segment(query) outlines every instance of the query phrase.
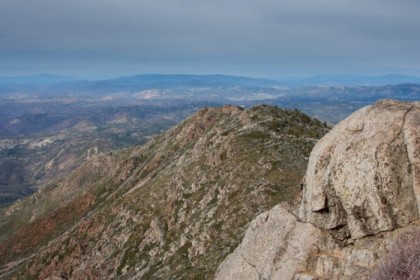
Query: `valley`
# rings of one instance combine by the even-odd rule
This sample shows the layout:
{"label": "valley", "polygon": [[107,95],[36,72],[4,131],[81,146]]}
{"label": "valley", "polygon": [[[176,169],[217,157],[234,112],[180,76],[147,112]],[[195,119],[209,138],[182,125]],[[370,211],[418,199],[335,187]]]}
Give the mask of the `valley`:
{"label": "valley", "polygon": [[76,80],[64,77],[42,75],[33,77],[0,80],[0,207],[6,205],[35,191],[42,185],[70,173],[92,155],[146,143],[152,137],[179,123],[183,119],[202,108],[227,104],[237,105],[247,108],[260,104],[268,104],[284,108],[297,109],[328,123],[335,124],[356,110],[383,98],[393,98],[407,101],[420,99],[420,86],[412,84],[373,86],[366,86],[328,85],[300,85],[269,80],[217,75],[145,75],[98,81]]}
{"label": "valley", "polygon": [[[361,86],[282,88],[264,80],[251,87],[256,81],[228,79],[205,88],[195,79],[182,86],[177,76],[177,86],[161,84],[161,88],[131,89],[126,92],[106,91],[102,95],[95,89],[52,96],[46,89],[42,94],[22,93],[2,94],[0,104],[2,117],[0,147],[0,203],[0,279],[44,279],[51,277],[70,279],[102,279],[106,278],[131,279],[200,279],[229,277],[238,273],[233,267],[251,268],[245,275],[253,275],[254,268],[237,253],[244,246],[244,252],[257,261],[261,256],[247,252],[251,246],[239,245],[250,237],[248,225],[269,237],[276,231],[285,236],[274,246],[287,247],[283,242],[296,225],[300,227],[298,208],[305,206],[300,193],[311,152],[320,139],[340,120],[365,105],[390,96],[408,101],[419,99],[420,86],[412,84],[371,87]],[[344,248],[342,240],[350,238],[347,226],[328,229],[328,235],[320,235],[316,220],[310,229],[316,237],[315,242],[327,252],[329,247]],[[373,107],[381,113],[391,105],[409,111],[415,106],[393,101],[384,101]],[[287,230],[271,229],[272,225],[285,218]],[[320,274],[325,273],[309,266],[306,271],[296,275]],[[359,123],[349,127],[350,135],[360,132]],[[327,260],[341,266],[352,266],[340,259]],[[276,270],[278,255],[270,265]],[[328,153],[320,156],[322,162],[329,158]],[[411,119],[418,122],[414,108]],[[353,251],[369,249],[359,245]],[[366,276],[367,271],[362,264],[361,273]],[[373,262],[358,255],[363,262]],[[297,273],[292,265],[289,273]],[[262,253],[271,257],[273,252]],[[303,186],[303,195],[308,192]]]}

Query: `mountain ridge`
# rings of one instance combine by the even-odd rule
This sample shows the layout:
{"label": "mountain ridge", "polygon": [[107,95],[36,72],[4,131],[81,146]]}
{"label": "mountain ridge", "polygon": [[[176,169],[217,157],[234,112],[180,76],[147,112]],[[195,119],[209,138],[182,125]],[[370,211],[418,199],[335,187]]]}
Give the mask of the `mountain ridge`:
{"label": "mountain ridge", "polygon": [[[3,277],[28,278],[66,277],[73,280],[85,277],[94,279],[108,277],[155,279],[169,278],[178,279],[192,279],[212,275],[225,255],[235,248],[248,222],[254,216],[283,200],[290,200],[299,190],[299,185],[310,151],[317,139],[329,129],[324,123],[309,117],[296,110],[284,110],[269,106],[260,106],[246,110],[239,107],[227,106],[220,108],[204,109],[143,146],[124,150],[120,152],[95,156],[68,177],[3,211],[0,230],[2,236],[0,261]],[[20,224],[14,224],[16,217],[20,217]]]}

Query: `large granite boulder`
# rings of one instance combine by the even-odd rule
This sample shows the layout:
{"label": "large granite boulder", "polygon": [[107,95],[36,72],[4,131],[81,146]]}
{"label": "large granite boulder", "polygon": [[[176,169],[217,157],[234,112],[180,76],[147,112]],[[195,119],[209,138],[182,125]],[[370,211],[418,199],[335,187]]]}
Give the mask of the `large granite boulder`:
{"label": "large granite boulder", "polygon": [[420,102],[414,103],[405,103],[388,100],[383,100],[372,106],[361,109],[339,124],[317,143],[311,154],[306,175],[306,186],[303,192],[303,197],[299,217],[304,222],[310,222],[322,229],[335,229],[343,227],[347,227],[352,238],[359,238],[404,226],[419,218],[420,192]]}
{"label": "large granite boulder", "polygon": [[291,279],[298,280],[321,279],[367,279],[370,269],[384,256],[398,237],[410,231],[420,230],[420,102],[405,103],[389,100],[384,100],[356,112],[335,127],[323,138],[317,144],[311,153],[300,205],[294,208],[279,205],[257,217],[250,225],[240,246],[220,264],[215,279]]}

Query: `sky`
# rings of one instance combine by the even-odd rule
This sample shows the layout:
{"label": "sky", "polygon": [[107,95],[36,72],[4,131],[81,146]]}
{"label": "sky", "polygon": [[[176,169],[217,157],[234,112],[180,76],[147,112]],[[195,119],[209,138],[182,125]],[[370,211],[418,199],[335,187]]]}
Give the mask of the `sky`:
{"label": "sky", "polygon": [[207,0],[0,0],[0,76],[30,75],[40,73],[51,73],[83,78],[102,78],[149,73],[179,73],[202,74],[216,73],[270,78],[313,75],[344,75],[349,74],[378,75],[398,73],[420,76],[420,0]]}

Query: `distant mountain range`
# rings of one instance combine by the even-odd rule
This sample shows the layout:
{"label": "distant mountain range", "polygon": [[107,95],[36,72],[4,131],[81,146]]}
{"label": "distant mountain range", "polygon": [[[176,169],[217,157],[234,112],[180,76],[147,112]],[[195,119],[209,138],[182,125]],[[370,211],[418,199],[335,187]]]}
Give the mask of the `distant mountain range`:
{"label": "distant mountain range", "polygon": [[137,84],[155,86],[183,86],[187,84],[191,86],[232,86],[236,85],[241,86],[248,86],[252,87],[257,86],[262,86],[266,87],[273,86],[278,86],[279,82],[271,80],[255,78],[234,76],[222,75],[218,74],[212,75],[173,75],[151,74],[141,75],[117,78],[117,79],[101,81],[95,82],[98,83],[112,82],[118,84]]}
{"label": "distant mountain range", "polygon": [[0,77],[0,87],[8,86],[11,89],[18,87],[23,88],[30,88],[27,86],[48,86],[56,90],[67,88],[78,90],[92,91],[139,90],[147,88],[200,87],[232,87],[236,86],[245,87],[292,87],[315,86],[352,86],[357,85],[376,86],[393,85],[407,83],[420,83],[420,77],[397,74],[392,74],[380,76],[344,75],[320,75],[305,77],[295,77],[279,78],[275,80],[225,75],[218,74],[212,75],[167,74],[147,74],[115,78],[116,79],[94,80],[85,80],[73,78],[65,76],[46,74],[16,77]]}
{"label": "distant mountain range", "polygon": [[353,86],[357,85],[372,86],[377,86],[394,85],[408,83],[420,83],[420,77],[397,74],[387,74],[389,75],[377,76],[347,75],[319,75],[307,77],[299,78],[282,78],[278,80],[285,85],[292,86]]}

